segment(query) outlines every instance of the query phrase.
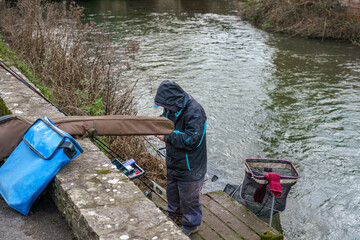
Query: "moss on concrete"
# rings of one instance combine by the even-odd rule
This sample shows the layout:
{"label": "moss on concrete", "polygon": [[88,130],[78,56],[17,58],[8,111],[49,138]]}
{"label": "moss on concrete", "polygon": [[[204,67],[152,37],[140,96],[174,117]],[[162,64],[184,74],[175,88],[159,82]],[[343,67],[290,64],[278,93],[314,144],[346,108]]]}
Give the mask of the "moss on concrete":
{"label": "moss on concrete", "polygon": [[10,110],[9,111],[5,104],[3,100],[2,99],[1,97],[0,100],[0,116],[3,116],[12,114]]}
{"label": "moss on concrete", "polygon": [[218,195],[224,195],[224,192],[220,190],[218,191],[217,191],[210,192]]}
{"label": "moss on concrete", "polygon": [[93,178],[92,178],[89,180],[90,182],[99,183],[101,182],[100,179],[99,179],[95,177]]}
{"label": "moss on concrete", "polygon": [[101,170],[97,171],[98,173],[99,174],[109,174],[110,170]]}
{"label": "moss on concrete", "polygon": [[262,240],[283,240],[284,238],[284,236],[282,234],[278,235],[274,235],[272,232],[268,231],[269,232],[261,233],[260,238]]}

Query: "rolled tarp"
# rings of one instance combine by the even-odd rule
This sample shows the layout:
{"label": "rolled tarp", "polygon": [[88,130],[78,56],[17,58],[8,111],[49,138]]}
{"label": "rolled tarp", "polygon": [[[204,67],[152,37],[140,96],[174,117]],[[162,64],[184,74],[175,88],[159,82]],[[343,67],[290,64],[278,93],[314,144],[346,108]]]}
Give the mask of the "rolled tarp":
{"label": "rolled tarp", "polygon": [[[170,135],[174,129],[173,121],[163,117],[140,116],[122,115],[108,115],[106,116],[68,116],[52,118],[52,122],[59,128],[64,131],[73,136],[83,136],[87,137],[100,136],[115,136],[148,135]],[[26,131],[33,123],[33,121],[19,116],[8,115],[6,116],[0,117],[0,160],[9,156],[21,141],[23,136]]]}
{"label": "rolled tarp", "polygon": [[15,149],[21,141],[23,136],[27,129],[31,126],[33,122],[27,119],[22,118],[9,115],[1,117],[0,118],[0,160],[9,156]]}

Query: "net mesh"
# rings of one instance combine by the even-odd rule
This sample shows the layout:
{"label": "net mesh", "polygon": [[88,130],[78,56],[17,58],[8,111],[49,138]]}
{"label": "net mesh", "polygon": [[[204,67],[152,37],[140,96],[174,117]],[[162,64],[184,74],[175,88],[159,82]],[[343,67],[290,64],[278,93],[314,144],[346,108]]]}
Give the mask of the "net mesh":
{"label": "net mesh", "polygon": [[[272,201],[273,195],[270,190],[269,185],[266,179],[265,175],[270,172],[280,174],[280,183],[282,190],[282,195],[275,198],[275,202],[273,212],[273,214],[285,210],[287,197],[291,188],[296,182],[299,177],[299,174],[291,162],[286,160],[268,159],[245,159],[245,174],[243,182],[241,185],[235,185],[227,184],[224,191],[236,200],[242,204],[258,216],[265,218],[269,218],[271,214]],[[258,197],[255,197],[255,192],[257,189],[262,191],[261,202]]]}

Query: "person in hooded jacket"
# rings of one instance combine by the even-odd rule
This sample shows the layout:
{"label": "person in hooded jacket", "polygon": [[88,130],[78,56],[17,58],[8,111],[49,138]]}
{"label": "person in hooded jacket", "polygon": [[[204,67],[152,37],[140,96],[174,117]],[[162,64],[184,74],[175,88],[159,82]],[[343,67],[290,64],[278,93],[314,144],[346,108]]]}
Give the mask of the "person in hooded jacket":
{"label": "person in hooded jacket", "polygon": [[207,120],[205,112],[203,108],[192,96],[187,93],[176,83],[165,79],[159,86],[154,100],[155,102],[154,108],[161,106],[165,109],[161,115],[173,121],[175,129],[171,135],[158,135],[157,138],[166,143],[167,184],[166,188],[168,205],[166,209],[170,218],[176,222],[180,218],[182,231],[187,235],[197,232],[202,220],[202,210],[200,198],[200,193],[204,180],[207,168],[206,126]]}

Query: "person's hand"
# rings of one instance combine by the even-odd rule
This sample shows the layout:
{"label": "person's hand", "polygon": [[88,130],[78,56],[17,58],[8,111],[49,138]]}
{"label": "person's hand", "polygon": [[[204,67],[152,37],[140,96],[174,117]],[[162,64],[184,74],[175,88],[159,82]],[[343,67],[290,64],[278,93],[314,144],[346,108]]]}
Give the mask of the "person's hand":
{"label": "person's hand", "polygon": [[165,140],[164,139],[164,135],[156,135],[156,136],[159,140],[164,142]]}

